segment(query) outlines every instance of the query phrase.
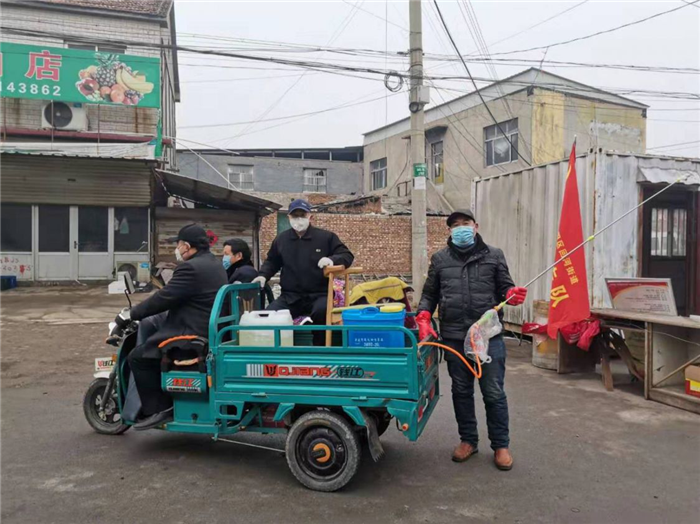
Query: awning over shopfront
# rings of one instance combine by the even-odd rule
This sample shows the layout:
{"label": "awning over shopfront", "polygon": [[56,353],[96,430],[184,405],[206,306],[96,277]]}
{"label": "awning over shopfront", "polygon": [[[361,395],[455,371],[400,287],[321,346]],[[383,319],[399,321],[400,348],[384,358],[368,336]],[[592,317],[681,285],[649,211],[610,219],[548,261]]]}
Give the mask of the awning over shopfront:
{"label": "awning over shopfront", "polygon": [[168,171],[156,169],[156,175],[160,180],[168,194],[182,198],[186,200],[214,208],[225,209],[254,211],[263,216],[270,214],[281,208],[280,204],[241,192],[187,177]]}

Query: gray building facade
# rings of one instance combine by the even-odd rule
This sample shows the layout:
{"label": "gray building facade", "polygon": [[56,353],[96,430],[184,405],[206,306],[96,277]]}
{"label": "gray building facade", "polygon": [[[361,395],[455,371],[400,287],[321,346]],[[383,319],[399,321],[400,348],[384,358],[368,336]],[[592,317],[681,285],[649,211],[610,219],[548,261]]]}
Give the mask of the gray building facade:
{"label": "gray building facade", "polygon": [[180,175],[237,190],[248,192],[281,193],[323,193],[335,195],[360,194],[363,188],[363,148],[360,146],[334,149],[274,149],[234,150],[230,153],[223,151],[178,149],[178,167]]}

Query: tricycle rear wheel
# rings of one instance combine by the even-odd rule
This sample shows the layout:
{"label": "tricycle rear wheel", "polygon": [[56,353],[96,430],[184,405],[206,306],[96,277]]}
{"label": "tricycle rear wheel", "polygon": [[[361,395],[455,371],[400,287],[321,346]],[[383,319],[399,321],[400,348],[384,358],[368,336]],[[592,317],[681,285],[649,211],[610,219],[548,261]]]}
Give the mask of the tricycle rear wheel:
{"label": "tricycle rear wheel", "polygon": [[99,408],[102,396],[109,380],[105,378],[96,378],[90,385],[84,397],[83,404],[83,408],[86,419],[92,428],[98,433],[112,435],[119,435],[128,430],[131,426],[122,423],[115,391],[105,404],[105,408],[101,413]]}
{"label": "tricycle rear wheel", "polygon": [[356,432],[346,419],[339,415],[328,411],[316,410],[303,415],[291,426],[286,443],[286,455],[288,464],[295,477],[306,487],[317,491],[332,492],[340,489],[350,482],[358,470],[361,456],[361,449]]}

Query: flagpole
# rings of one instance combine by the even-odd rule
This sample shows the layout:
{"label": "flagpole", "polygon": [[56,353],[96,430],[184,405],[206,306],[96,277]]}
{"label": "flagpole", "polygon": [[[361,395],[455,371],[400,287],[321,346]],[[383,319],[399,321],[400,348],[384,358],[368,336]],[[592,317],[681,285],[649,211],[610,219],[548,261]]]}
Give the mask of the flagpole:
{"label": "flagpole", "polygon": [[[610,223],[598,231],[595,232],[587,238],[581,243],[570,251],[564,256],[560,258],[553,263],[522,287],[527,288],[547,273],[558,264],[583,247],[605,231],[632,213],[676,184],[687,178],[690,175],[686,174],[678,178],[673,182],[664,188],[660,190]],[[497,306],[496,305],[496,310],[500,310],[511,299],[507,299]]]}

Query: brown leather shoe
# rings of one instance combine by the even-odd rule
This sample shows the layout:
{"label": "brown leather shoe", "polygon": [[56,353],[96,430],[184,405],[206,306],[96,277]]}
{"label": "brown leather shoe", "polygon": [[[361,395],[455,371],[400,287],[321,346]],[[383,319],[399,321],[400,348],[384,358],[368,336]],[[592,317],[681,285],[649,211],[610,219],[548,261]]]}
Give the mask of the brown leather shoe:
{"label": "brown leather shoe", "polygon": [[464,442],[460,442],[460,443],[455,449],[452,456],[452,460],[455,462],[464,462],[469,459],[473,455],[478,453],[478,449],[474,447],[468,443]]}
{"label": "brown leather shoe", "polygon": [[494,460],[496,467],[500,470],[507,471],[512,469],[513,463],[513,458],[508,448],[501,448],[494,451]]}

